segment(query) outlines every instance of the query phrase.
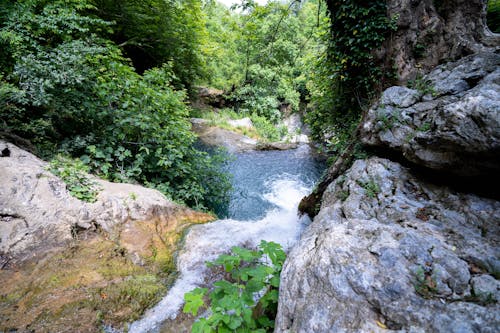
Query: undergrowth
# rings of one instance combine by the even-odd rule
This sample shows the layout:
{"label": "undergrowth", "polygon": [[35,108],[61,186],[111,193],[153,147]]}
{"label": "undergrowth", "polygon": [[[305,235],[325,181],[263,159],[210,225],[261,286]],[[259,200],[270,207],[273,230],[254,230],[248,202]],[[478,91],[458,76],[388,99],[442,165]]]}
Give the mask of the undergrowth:
{"label": "undergrowth", "polygon": [[202,308],[208,309],[209,316],[199,318],[192,326],[192,332],[196,333],[223,332],[272,332],[274,328],[274,320],[277,311],[278,297],[278,291],[281,271],[286,255],[279,244],[272,242],[261,241],[259,249],[255,251],[237,247],[232,247],[232,253],[222,255],[213,262],[206,263],[209,267],[216,266],[222,266],[227,274],[227,278],[214,283],[214,288],[210,291],[206,288],[197,288],[183,296],[186,302],[182,312],[197,316]]}
{"label": "undergrowth", "polygon": [[101,189],[98,183],[88,176],[89,169],[88,166],[78,159],[72,159],[58,154],[48,165],[47,170],[60,178],[65,182],[68,190],[72,196],[80,200],[91,203],[95,202],[97,199],[97,195]]}

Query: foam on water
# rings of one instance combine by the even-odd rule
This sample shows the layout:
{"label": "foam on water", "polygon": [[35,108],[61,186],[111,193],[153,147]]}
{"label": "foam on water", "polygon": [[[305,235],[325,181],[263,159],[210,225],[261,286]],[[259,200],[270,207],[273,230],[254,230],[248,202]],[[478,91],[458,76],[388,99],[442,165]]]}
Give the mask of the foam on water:
{"label": "foam on water", "polygon": [[285,250],[294,244],[298,238],[303,227],[309,222],[307,217],[298,218],[297,209],[298,204],[303,196],[307,195],[310,190],[296,175],[284,173],[265,181],[265,192],[262,197],[273,205],[266,213],[263,218],[255,221],[239,221],[231,219],[221,220],[191,228],[185,240],[185,244],[178,258],[177,264],[180,275],[176,282],[165,297],[153,308],[147,311],[143,318],[133,323],[128,330],[132,333],[151,332],[157,332],[162,322],[168,319],[174,319],[183,305],[183,297],[185,293],[203,284],[207,274],[205,263],[218,257],[221,253],[228,252],[231,247],[246,244],[257,247],[261,240],[273,241],[281,244]]}

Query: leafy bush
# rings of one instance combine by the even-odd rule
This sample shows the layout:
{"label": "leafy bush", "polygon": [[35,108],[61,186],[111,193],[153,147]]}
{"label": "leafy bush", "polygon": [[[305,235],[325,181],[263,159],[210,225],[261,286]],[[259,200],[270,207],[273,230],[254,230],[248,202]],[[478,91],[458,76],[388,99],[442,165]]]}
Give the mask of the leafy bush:
{"label": "leafy bush", "polygon": [[88,167],[79,160],[57,155],[50,163],[47,169],[55,175],[61,178],[66,184],[68,190],[72,196],[80,200],[92,203],[96,201],[96,197],[100,189],[100,187],[97,182],[92,179],[88,176]]}
{"label": "leafy bush", "polygon": [[224,162],[219,156],[213,157],[194,148],[195,136],[191,133],[184,91],[174,91],[171,83],[175,77],[169,64],[149,70],[141,76],[134,71],[117,46],[103,37],[109,32],[111,23],[89,16],[85,13],[92,8],[86,0],[56,1],[31,0],[12,3],[5,15],[6,19],[0,25],[0,49],[11,62],[12,71],[5,74],[0,82],[1,111],[0,116],[0,131],[10,131],[35,143],[46,156],[61,152],[80,158],[94,172],[111,181],[137,181],[159,189],[174,199],[199,208],[209,208],[226,200],[229,187],[229,180],[218,171]]}
{"label": "leafy bush", "polygon": [[499,33],[500,33],[500,0],[490,0],[488,1],[487,10],[487,24],[489,28],[492,32]]}
{"label": "leafy bush", "polygon": [[[193,324],[192,332],[271,332],[274,327],[274,319],[277,311],[278,293],[280,274],[286,256],[280,245],[273,242],[262,241],[259,246],[259,250],[255,251],[233,246],[231,255],[222,255],[207,266],[222,266],[229,276],[229,280],[221,280],[214,283],[214,289],[209,293],[210,305],[210,315],[205,318],[200,318]],[[196,316],[204,305],[204,298],[209,290],[205,288],[197,288],[183,296],[186,302],[183,311]]]}
{"label": "leafy bush", "polygon": [[286,126],[282,125],[275,125],[270,122],[266,117],[262,117],[254,113],[250,117],[255,128],[260,137],[264,139],[263,141],[267,141],[274,142],[279,141],[287,134],[287,130]]}

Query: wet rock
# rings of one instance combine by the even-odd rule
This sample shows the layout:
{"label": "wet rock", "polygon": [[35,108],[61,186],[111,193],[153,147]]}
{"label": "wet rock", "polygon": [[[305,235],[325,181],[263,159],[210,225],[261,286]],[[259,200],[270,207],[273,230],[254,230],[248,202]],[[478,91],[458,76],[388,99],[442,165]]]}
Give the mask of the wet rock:
{"label": "wet rock", "polygon": [[473,295],[498,295],[498,282],[492,276],[498,276],[500,229],[500,202],[454,191],[428,183],[412,174],[408,169],[388,160],[373,157],[367,160],[359,160],[343,175],[330,184],[324,195],[321,210],[288,256],[281,277],[279,306],[275,332],[382,332],[388,329],[404,332],[496,332],[500,310],[498,304],[484,301]]}
{"label": "wet rock", "polygon": [[246,151],[255,149],[257,144],[257,140],[251,138],[231,131],[210,125],[208,121],[203,119],[194,118],[191,119],[193,131],[197,134],[200,140],[206,145],[213,146],[223,147],[227,149],[227,151],[232,153]]}
{"label": "wet rock", "polygon": [[310,134],[310,130],[307,125],[302,122],[302,116],[298,113],[294,113],[284,118],[283,122],[287,129],[288,133],[287,137],[289,142],[296,143],[310,143],[308,135]]}
{"label": "wet rock", "polygon": [[258,143],[256,147],[257,150],[284,150],[295,149],[299,146],[298,145],[297,143],[277,142],[261,142],[263,143]]}
{"label": "wet rock", "polygon": [[457,62],[438,67],[420,81],[416,90],[403,87],[393,87],[386,90],[383,94],[380,102],[370,109],[361,130],[361,140],[368,145],[395,150],[408,160],[434,170],[443,170],[460,176],[499,175],[500,165],[500,52],[486,52],[467,57]]}

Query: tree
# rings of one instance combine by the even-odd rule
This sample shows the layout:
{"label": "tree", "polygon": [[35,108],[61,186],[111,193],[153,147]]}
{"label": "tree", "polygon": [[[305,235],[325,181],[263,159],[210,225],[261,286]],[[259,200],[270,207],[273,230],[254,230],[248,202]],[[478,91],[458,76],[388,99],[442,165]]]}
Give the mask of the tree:
{"label": "tree", "polygon": [[29,140],[37,145],[40,154],[49,157],[58,152],[81,158],[95,172],[105,178],[115,181],[137,181],[159,189],[172,198],[200,208],[213,208],[224,202],[228,189],[228,179],[217,171],[222,161],[194,148],[195,136],[190,130],[184,91],[174,90],[172,83],[176,78],[173,72],[174,64],[146,70],[142,76],[135,72],[117,46],[105,37],[111,33],[112,23],[88,14],[94,8],[85,0],[25,0],[12,4],[4,14],[5,19],[0,29],[0,48],[6,56],[7,69],[0,81],[0,131],[9,132]]}

